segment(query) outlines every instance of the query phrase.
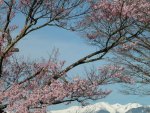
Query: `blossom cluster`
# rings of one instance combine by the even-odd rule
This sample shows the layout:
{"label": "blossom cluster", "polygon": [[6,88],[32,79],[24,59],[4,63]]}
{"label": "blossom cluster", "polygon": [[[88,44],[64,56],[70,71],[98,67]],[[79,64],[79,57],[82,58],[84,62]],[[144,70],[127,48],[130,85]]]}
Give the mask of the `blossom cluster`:
{"label": "blossom cluster", "polygon": [[107,0],[101,0],[99,1],[95,4],[92,5],[93,9],[97,12],[93,14],[92,20],[94,16],[95,18],[93,19],[97,20],[104,19],[108,19],[106,20],[110,21],[117,17],[126,18],[133,18],[140,21],[146,22],[150,21],[150,19],[148,15],[149,15],[150,11],[149,7],[150,5],[150,3],[148,1],[144,0],[134,0],[130,1],[120,0],[115,0],[111,1]]}
{"label": "blossom cluster", "polygon": [[[26,62],[18,63],[20,64],[8,62],[7,60],[6,65],[10,65],[8,70],[8,66],[6,66],[5,73],[4,75],[11,75],[8,77],[9,76],[4,76],[2,77],[9,81],[6,81],[0,82],[0,86],[6,87],[5,84],[9,82],[9,83],[13,84],[5,90],[5,88],[0,90],[0,101],[8,104],[6,110],[13,113],[13,112],[18,113],[38,113],[39,111],[42,113],[46,113],[47,106],[53,104],[57,102],[62,102],[66,100],[77,100],[83,102],[84,99],[94,99],[102,98],[106,96],[112,92],[109,90],[104,90],[100,87],[99,86],[108,84],[109,83],[114,80],[114,81],[118,80],[119,81],[131,83],[131,78],[128,76],[123,75],[122,70],[123,72],[124,68],[117,66],[103,66],[105,67],[99,69],[98,73],[89,73],[88,77],[85,79],[86,78],[81,79],[80,77],[76,77],[71,81],[69,81],[66,83],[60,79],[55,80],[53,77],[54,74],[59,74],[64,63],[65,62],[55,62],[55,64],[52,60],[48,62],[50,63],[45,62],[41,63],[31,63],[27,64]],[[30,77],[39,71],[41,71],[31,79]],[[49,80],[52,83],[48,84]]]}
{"label": "blossom cluster", "polygon": [[[109,81],[118,81],[119,83],[119,81],[127,83],[129,83],[133,84],[134,83],[134,79],[131,77],[129,76],[131,75],[126,75],[124,72],[125,68],[121,66],[117,65],[110,65],[108,66],[104,66],[103,68],[99,68],[100,71],[103,78],[107,78],[112,79]],[[115,80],[112,80],[113,79]]]}

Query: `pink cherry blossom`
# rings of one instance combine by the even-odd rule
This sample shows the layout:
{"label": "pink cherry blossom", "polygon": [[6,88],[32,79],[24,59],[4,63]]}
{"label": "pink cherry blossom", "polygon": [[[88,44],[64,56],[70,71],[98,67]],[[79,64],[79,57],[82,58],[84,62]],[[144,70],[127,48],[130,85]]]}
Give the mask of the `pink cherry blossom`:
{"label": "pink cherry blossom", "polygon": [[[137,35],[141,35],[148,27],[147,23],[150,23],[150,3],[146,0],[96,0],[24,0],[10,0],[6,1],[0,0],[0,104],[7,106],[3,110],[14,113],[46,113],[48,106],[56,104],[65,103],[67,104],[73,101],[77,101],[84,105],[86,104],[86,101],[104,98],[112,92],[110,89],[103,89],[104,85],[121,82],[124,83],[129,83],[133,84],[135,82],[133,78],[125,73],[125,67],[114,65],[104,65],[96,70],[93,70],[86,73],[86,77],[81,75],[77,77],[71,78],[68,72],[77,66],[91,62],[103,60],[106,54],[110,53],[116,50],[126,51],[131,50],[139,43],[134,40]],[[17,44],[24,38],[34,31],[48,26],[51,27],[53,26],[74,31],[81,31],[82,36],[87,38],[89,43],[98,47],[96,51],[78,60],[77,62],[73,63],[67,67],[64,60],[59,60],[58,58],[57,51],[53,52],[48,60],[34,61],[29,61],[15,56],[16,52],[19,52],[19,48],[17,48]],[[15,19],[21,18],[24,23],[15,24],[13,23]],[[14,35],[14,30],[17,30],[17,36]]]}

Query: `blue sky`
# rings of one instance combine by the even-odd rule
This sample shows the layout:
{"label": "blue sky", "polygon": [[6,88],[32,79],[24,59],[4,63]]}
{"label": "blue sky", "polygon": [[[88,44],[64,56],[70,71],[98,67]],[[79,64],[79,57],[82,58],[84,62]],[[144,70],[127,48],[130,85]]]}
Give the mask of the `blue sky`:
{"label": "blue sky", "polygon": [[[60,55],[60,59],[66,60],[67,61],[66,65],[68,65],[79,59],[83,57],[89,53],[93,52],[95,49],[94,47],[90,46],[86,43],[85,39],[81,37],[81,36],[74,32],[70,32],[65,30],[54,27],[49,28],[47,27],[45,28],[34,32],[27,37],[22,40],[17,46],[20,48],[20,52],[19,54],[29,58],[32,59],[48,58],[50,53],[54,47],[57,48],[59,48]],[[113,91],[109,96],[103,99],[96,101],[90,103],[94,103],[104,101],[112,104],[116,103],[125,104],[132,102],[137,102],[141,104],[148,105],[149,103],[149,97],[147,96],[131,96],[123,95],[118,92],[118,89],[121,89],[121,87],[117,85],[111,85],[106,87],[108,87],[108,89],[112,89]],[[85,65],[81,65],[83,66],[78,66],[78,67],[74,69],[69,72],[69,75],[78,75],[83,74],[83,70]],[[51,107],[49,108],[52,109],[61,109],[66,108],[73,105],[79,105],[74,103],[73,104],[65,106],[63,105],[59,105]],[[95,62],[97,63],[88,64],[88,67],[94,65],[99,66],[103,64],[105,64],[105,62],[101,63],[102,62]]]}

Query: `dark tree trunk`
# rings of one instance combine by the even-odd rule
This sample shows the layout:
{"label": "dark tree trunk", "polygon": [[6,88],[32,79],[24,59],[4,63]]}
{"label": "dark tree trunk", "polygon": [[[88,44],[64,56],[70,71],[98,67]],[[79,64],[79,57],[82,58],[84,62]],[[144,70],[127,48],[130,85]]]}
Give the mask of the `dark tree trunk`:
{"label": "dark tree trunk", "polygon": [[6,105],[1,105],[0,103],[0,113],[7,113],[3,111],[5,110],[4,109],[8,106]]}

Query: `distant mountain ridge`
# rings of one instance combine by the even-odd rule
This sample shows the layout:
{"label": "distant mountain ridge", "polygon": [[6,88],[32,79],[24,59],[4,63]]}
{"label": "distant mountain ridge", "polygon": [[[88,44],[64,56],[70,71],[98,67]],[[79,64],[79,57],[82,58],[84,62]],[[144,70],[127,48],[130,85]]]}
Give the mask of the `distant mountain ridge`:
{"label": "distant mountain ridge", "polygon": [[125,105],[117,104],[112,104],[112,105],[108,103],[102,102],[98,103],[92,105],[89,105],[84,107],[76,106],[71,107],[67,109],[62,110],[58,110],[47,112],[50,113],[150,113],[150,105],[148,106],[144,106],[140,104],[136,103],[130,103]]}

